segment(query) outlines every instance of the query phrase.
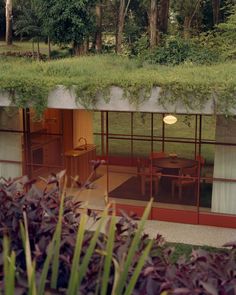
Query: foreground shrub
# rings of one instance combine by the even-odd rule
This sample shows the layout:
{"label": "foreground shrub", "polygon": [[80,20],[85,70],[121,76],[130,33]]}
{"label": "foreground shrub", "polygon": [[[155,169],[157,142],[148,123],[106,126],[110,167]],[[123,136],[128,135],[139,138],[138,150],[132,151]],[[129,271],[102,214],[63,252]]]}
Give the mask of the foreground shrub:
{"label": "foreground shrub", "polygon": [[186,62],[192,62],[198,64],[211,64],[215,62],[219,61],[220,57],[217,51],[209,48],[202,44],[200,44],[196,41],[192,40],[186,40],[182,38],[178,37],[172,37],[166,39],[164,43],[152,51],[144,51],[143,58],[146,62],[153,64],[176,65]]}
{"label": "foreground shrub", "polygon": [[[30,181],[25,177],[15,180],[1,180],[0,187],[0,251],[2,259],[0,259],[0,295],[3,289],[5,294],[42,294],[46,291],[50,294],[127,294],[236,294],[236,242],[225,244],[232,250],[210,252],[200,249],[192,251],[190,258],[182,256],[178,259],[173,260],[174,248],[167,247],[163,242],[163,238],[158,234],[155,240],[151,240],[147,235],[142,233],[145,220],[150,212],[151,202],[149,203],[142,219],[138,223],[125,213],[117,222],[113,213],[109,217],[107,207],[100,217],[89,210],[86,215],[80,208],[80,203],[67,196],[61,184],[65,176],[62,172],[57,175],[50,176],[43,186],[38,186],[34,181]],[[88,230],[96,223],[95,231]],[[81,187],[88,186],[88,182]],[[81,189],[80,183],[77,188]]]}
{"label": "foreground shrub", "polygon": [[4,56],[17,57],[30,58],[44,60],[44,62],[47,58],[48,57],[44,54],[39,53],[41,54],[39,54],[35,52],[27,51],[23,52],[17,51],[5,51],[7,52],[2,52],[0,55]]}

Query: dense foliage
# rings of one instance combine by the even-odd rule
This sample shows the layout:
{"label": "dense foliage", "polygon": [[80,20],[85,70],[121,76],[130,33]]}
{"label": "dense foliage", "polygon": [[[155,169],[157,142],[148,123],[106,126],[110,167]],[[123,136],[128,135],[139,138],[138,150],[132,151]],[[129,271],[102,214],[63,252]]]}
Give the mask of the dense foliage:
{"label": "dense foliage", "polygon": [[[131,104],[138,105],[148,98],[152,87],[158,86],[162,88],[161,96],[159,102],[166,106],[170,103],[175,103],[182,102],[188,110],[200,108],[210,99],[214,96],[216,107],[215,111],[228,114],[233,106],[235,106],[235,88],[236,64],[232,62],[208,66],[204,65],[196,66],[189,64],[171,67],[143,64],[138,60],[129,60],[128,58],[112,56],[91,56],[61,60],[50,62],[34,62],[22,60],[14,60],[7,58],[1,58],[0,69],[0,90],[10,93],[12,100],[17,106],[22,107],[32,106],[37,109],[38,113],[42,112],[47,104],[47,99],[49,91],[55,89],[57,85],[63,85],[73,91],[78,100],[84,107],[94,109],[98,100],[98,94],[102,92],[104,100],[109,101],[110,97],[110,86],[120,86],[125,90],[124,97],[128,99]],[[141,96],[142,89],[146,89],[146,94]]]}
{"label": "dense foliage", "polygon": [[[9,92],[13,103],[20,107],[30,106],[36,108],[38,114],[42,113],[47,104],[47,98],[49,91],[61,84],[73,90],[78,102],[87,108],[95,108],[99,92],[108,102],[111,86],[121,86],[124,90],[124,95],[129,101],[137,106],[150,96],[151,88],[157,86],[162,88],[160,103],[165,106],[180,102],[188,109],[202,108],[209,99],[215,99],[215,111],[229,114],[235,104],[235,63],[228,60],[235,60],[235,17],[236,13],[233,0],[212,1],[208,0],[154,1],[103,0],[97,1],[89,1],[85,0],[73,1],[15,0],[13,9],[15,14],[14,22],[16,31],[21,37],[41,39],[47,40],[50,53],[50,41],[65,46],[61,54],[55,51],[50,55],[56,57],[70,55],[73,51],[78,54],[85,54],[89,52],[104,52],[117,50],[121,54],[129,56],[134,60],[103,56],[61,61],[44,64],[13,60],[14,65],[7,59],[2,59],[0,67],[0,90]],[[152,49],[150,33],[151,23],[156,24],[154,31],[157,35],[152,38]],[[185,65],[168,69],[157,65],[180,65]],[[193,67],[197,64],[205,65],[216,64],[212,66]],[[118,39],[122,46],[114,46]],[[37,59],[43,57],[38,50]],[[150,7],[151,3],[155,6],[152,11]]]}
{"label": "dense foliage", "polygon": [[[159,234],[152,242],[147,235],[142,233],[144,222],[149,213],[151,202],[148,206],[141,221],[137,223],[129,216],[123,213],[123,217],[116,221],[113,216],[107,219],[107,224],[101,233],[101,223],[96,228],[95,233],[89,229],[101,219],[104,223],[106,215],[99,216],[88,209],[89,221],[80,209],[80,204],[67,195],[62,194],[62,180],[64,172],[52,176],[41,185],[29,180],[25,177],[14,180],[0,180],[0,248],[3,259],[0,260],[0,290],[5,290],[4,294],[44,294],[44,289],[51,294],[77,294],[75,287],[79,287],[79,294],[114,294],[118,295],[139,294],[230,294],[235,294],[236,279],[235,275],[236,263],[236,242],[227,243],[226,246],[231,247],[231,251],[216,250],[209,252],[202,249],[194,249],[189,257],[181,256],[173,260],[174,250],[166,245]],[[89,222],[85,230],[86,219]],[[8,246],[7,235],[10,241]],[[97,161],[94,167],[98,167]]]}
{"label": "dense foliage", "polygon": [[195,40],[188,40],[178,37],[174,37],[170,38],[167,38],[162,46],[158,47],[154,50],[150,52],[150,51],[146,50],[146,54],[142,53],[142,58],[146,61],[151,64],[157,64],[176,65],[188,62],[198,64],[211,64],[219,61],[219,52],[216,50],[207,47],[200,43]]}
{"label": "dense foliage", "polygon": [[40,3],[42,6],[41,12],[43,16],[44,20],[43,26],[48,36],[50,36],[50,39],[56,43],[63,44],[73,43],[74,48],[83,45],[87,38],[94,30],[94,18],[93,9],[96,1],[86,0],[73,0],[75,1],[57,0],[40,0]]}
{"label": "dense foliage", "polygon": [[[205,33],[212,34],[219,23],[225,23],[228,17],[232,14],[233,10],[234,0],[184,0],[177,1],[171,0],[160,0],[156,1],[148,0],[96,0],[90,1],[86,0],[68,1],[63,0],[57,1],[52,0],[48,1],[42,0],[13,0],[13,22],[15,33],[20,33],[20,37],[31,39],[41,36],[45,41],[49,37],[53,42],[69,46],[78,47],[75,53],[78,54],[85,53],[89,51],[98,52],[110,50],[114,52],[119,38],[121,38],[122,46],[120,53],[127,54],[135,54],[136,42],[141,42],[145,34],[148,39],[148,47],[150,47],[151,37],[151,30],[154,30],[155,35],[153,42],[154,47],[162,47],[165,36],[171,37],[179,35],[187,40]],[[1,21],[4,21],[4,0],[0,0],[0,11]],[[4,32],[4,24],[1,24],[0,31]],[[151,26],[153,20],[155,25]],[[109,47],[106,45],[110,43]]]}

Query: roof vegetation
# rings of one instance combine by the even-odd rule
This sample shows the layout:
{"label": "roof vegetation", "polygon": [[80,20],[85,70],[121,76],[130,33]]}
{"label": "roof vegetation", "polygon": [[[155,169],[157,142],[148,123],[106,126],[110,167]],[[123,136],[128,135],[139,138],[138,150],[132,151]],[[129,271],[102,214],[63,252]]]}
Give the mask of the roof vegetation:
{"label": "roof vegetation", "polygon": [[[102,91],[105,99],[109,99],[109,95],[108,90],[110,86],[120,86],[126,91],[126,95],[131,103],[137,104],[142,100],[149,97],[151,87],[159,85],[162,89],[161,103],[165,104],[167,102],[175,103],[181,101],[190,108],[203,105],[209,99],[213,97],[217,98],[218,111],[228,113],[231,107],[236,105],[236,62],[229,62],[212,65],[196,65],[189,63],[175,66],[152,65],[143,63],[137,59],[131,59],[113,55],[96,55],[92,56],[77,57],[44,62],[15,58],[0,57],[0,90],[9,92],[12,100],[17,106],[22,107],[30,106],[34,107],[39,115],[46,106],[48,94],[50,90],[55,89],[57,85],[63,85],[68,88],[74,87],[78,99],[84,106],[92,108],[96,103],[96,92]],[[146,89],[144,97],[139,96],[141,89]]]}

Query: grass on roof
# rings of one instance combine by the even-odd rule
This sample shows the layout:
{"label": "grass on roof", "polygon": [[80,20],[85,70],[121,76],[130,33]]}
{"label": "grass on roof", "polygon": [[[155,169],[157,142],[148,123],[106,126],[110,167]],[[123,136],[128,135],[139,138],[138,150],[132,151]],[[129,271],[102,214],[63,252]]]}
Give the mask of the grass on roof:
{"label": "grass on roof", "polygon": [[136,60],[131,60],[125,57],[114,56],[110,55],[97,55],[74,58],[68,58],[59,60],[44,62],[33,61],[24,59],[1,57],[0,68],[0,80],[7,80],[24,79],[47,80],[54,85],[72,83],[76,85],[81,83],[94,84],[98,84],[117,85],[124,86],[128,84],[157,85],[175,84],[176,83],[180,84],[207,85],[211,87],[218,85],[236,85],[236,62],[232,62],[208,66],[187,64],[172,67],[156,65],[144,65]]}
{"label": "grass on roof", "polygon": [[171,96],[163,98],[174,103],[178,100],[187,101],[190,96],[191,103],[197,101],[204,103],[215,94],[223,101],[223,109],[231,108],[236,102],[236,62],[231,62],[220,64],[210,65],[201,65],[185,64],[177,66],[167,66],[143,64],[138,60],[132,60],[125,57],[113,55],[96,55],[92,56],[88,56],[69,58],[44,62],[28,60],[21,58],[0,57],[0,90],[14,90],[21,99],[22,104],[33,96],[41,98],[37,100],[42,104],[42,97],[47,97],[49,90],[53,89],[58,85],[63,85],[69,88],[75,85],[77,88],[77,97],[82,93],[82,99],[86,100],[90,95],[91,97],[99,90],[103,90],[113,85],[122,87],[128,91],[135,100],[138,96],[138,91],[143,88],[149,90],[154,86],[161,86],[168,94],[171,90]]}

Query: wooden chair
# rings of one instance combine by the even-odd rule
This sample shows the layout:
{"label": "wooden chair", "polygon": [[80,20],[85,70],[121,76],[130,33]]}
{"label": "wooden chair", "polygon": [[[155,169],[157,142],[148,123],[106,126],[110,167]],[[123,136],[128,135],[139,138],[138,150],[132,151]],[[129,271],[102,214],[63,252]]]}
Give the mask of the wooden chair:
{"label": "wooden chair", "polygon": [[163,158],[167,157],[166,153],[164,152],[151,152],[150,155],[150,157],[148,158],[152,159]]}
{"label": "wooden chair", "polygon": [[205,165],[205,160],[201,155],[197,155],[196,158],[196,159],[200,164],[201,167]]}
{"label": "wooden chair", "polygon": [[197,179],[198,173],[198,165],[196,165],[190,168],[183,168],[180,177],[177,179],[172,180],[172,197],[174,197],[176,187],[178,190],[178,196],[180,200],[182,196],[182,192],[183,188],[189,187],[193,187],[194,189],[195,195],[196,193],[197,185],[198,177]]}
{"label": "wooden chair", "polygon": [[191,168],[186,168],[182,169],[181,178],[177,179],[174,179],[172,182],[172,198],[174,195],[175,189],[177,186],[178,190],[178,195],[180,199],[182,195],[182,189],[185,187],[193,186],[194,188],[195,194],[196,194],[198,177],[198,166],[200,166],[199,168],[200,168],[205,165],[205,160],[202,156],[198,155],[197,154],[196,159],[198,162],[199,163],[195,166]]}
{"label": "wooden chair", "polygon": [[155,194],[158,194],[159,184],[159,180],[161,176],[161,173],[157,172],[153,172],[150,168],[150,166],[148,167],[146,167],[144,161],[140,159],[138,159],[137,162],[137,174],[140,178],[141,190],[142,195],[145,195],[146,191],[146,184],[148,181],[149,185],[152,180],[154,183]]}
{"label": "wooden chair", "polygon": [[[149,156],[149,158],[151,161],[150,165],[152,165],[152,160],[154,159],[158,159],[167,157],[167,156],[165,152],[151,152]],[[151,170],[152,168],[153,173],[157,172],[161,172],[163,170],[160,168],[155,167],[150,167]]]}

